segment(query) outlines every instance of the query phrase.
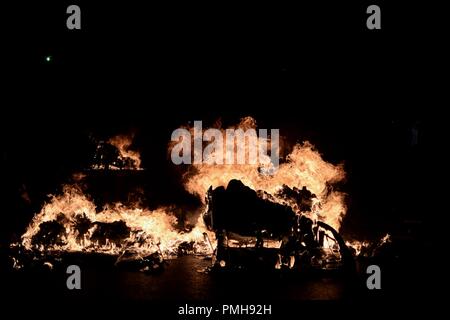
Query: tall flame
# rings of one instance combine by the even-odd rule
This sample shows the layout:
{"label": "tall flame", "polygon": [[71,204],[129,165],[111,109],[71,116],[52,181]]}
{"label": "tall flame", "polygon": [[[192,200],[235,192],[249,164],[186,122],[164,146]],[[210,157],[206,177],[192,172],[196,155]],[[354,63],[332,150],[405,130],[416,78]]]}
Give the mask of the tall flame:
{"label": "tall flame", "polygon": [[[278,195],[284,185],[292,189],[296,188],[301,189],[305,187],[317,196],[312,216],[326,223],[338,230],[346,213],[345,194],[333,189],[333,185],[345,179],[345,172],[342,165],[334,165],[325,161],[311,143],[305,142],[295,145],[284,163],[280,164],[277,170],[272,170],[270,174],[266,174],[267,170],[262,172],[259,164],[225,164],[221,165],[193,164],[193,169],[186,174],[184,183],[186,190],[204,199],[207,191],[211,187],[226,186],[230,180],[235,179],[241,180],[244,184],[255,190],[262,190],[272,195],[274,200],[292,206],[294,210],[298,211],[295,204],[287,202]],[[251,116],[241,120],[237,127],[245,130],[249,128],[256,128],[256,122]]]}
{"label": "tall flame", "polygon": [[130,170],[142,170],[141,163],[140,153],[130,148],[133,142],[133,135],[118,135],[111,138],[107,141],[99,141],[97,145],[96,152],[94,156],[94,162],[91,166],[91,169],[98,170],[123,170],[121,169]]}

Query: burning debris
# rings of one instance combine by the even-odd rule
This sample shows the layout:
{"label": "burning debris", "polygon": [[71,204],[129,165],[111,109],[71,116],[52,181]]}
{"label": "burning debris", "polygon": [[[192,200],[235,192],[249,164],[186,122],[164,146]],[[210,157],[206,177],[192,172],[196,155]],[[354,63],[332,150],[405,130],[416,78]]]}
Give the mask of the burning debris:
{"label": "burning debris", "polygon": [[209,221],[208,225],[213,229],[229,229],[244,235],[253,235],[256,230],[270,230],[278,235],[285,233],[292,227],[292,221],[293,211],[288,207],[272,202],[265,197],[248,187],[238,180],[231,180],[226,188],[222,187],[218,187],[215,189],[210,189],[208,193],[209,209],[205,215],[205,220]]}
{"label": "burning debris", "polygon": [[307,212],[309,213],[314,210],[313,205],[317,204],[317,199],[316,195],[312,193],[304,186],[300,189],[296,188],[297,187],[292,188],[292,189],[285,185],[283,185],[280,191],[276,195],[281,199],[282,199],[288,203],[298,212]]}
{"label": "burning debris", "polygon": [[[274,202],[262,191],[255,191],[244,185],[241,181],[231,180],[227,187],[211,188],[208,193],[208,210],[205,215],[205,220],[208,227],[215,231],[217,240],[217,249],[215,259],[215,265],[219,268],[238,268],[252,266],[265,266],[269,269],[279,269],[283,268],[303,270],[308,269],[334,269],[351,268],[353,262],[352,257],[342,238],[335,229],[321,221],[314,221],[300,213],[295,213],[290,206]],[[290,195],[295,195],[298,202],[307,210],[311,210],[311,206],[305,204],[312,204],[313,194],[305,188],[301,190],[291,190]]]}
{"label": "burning debris", "polygon": [[347,241],[346,244],[352,251],[355,256],[360,257],[364,257],[368,258],[373,257],[379,255],[380,251],[384,249],[388,245],[392,242],[392,238],[390,234],[387,234],[379,240],[374,242],[366,241],[356,241],[358,240],[351,241]]}
{"label": "burning debris", "polygon": [[[88,254],[99,253],[118,257],[115,266],[139,266],[139,270],[145,271],[154,270],[156,265],[162,266],[160,260],[174,257],[185,254],[207,254],[211,252],[210,243],[206,241],[201,221],[187,231],[183,226],[183,221],[179,222],[173,212],[173,208],[165,207],[150,210],[143,207],[141,199],[134,201],[128,201],[126,205],[119,203],[108,203],[102,207],[91,199],[83,190],[81,186],[87,174],[78,174],[74,184],[64,186],[61,194],[53,196],[35,216],[22,237],[21,244],[12,244],[19,256],[14,257],[14,268],[22,267],[20,256],[25,257],[25,252],[35,256],[37,260],[46,260],[49,255],[57,256],[64,252],[71,253],[83,253]],[[92,169],[115,170],[141,170],[141,162],[139,153],[131,150],[132,141],[131,137],[123,136],[117,136],[105,142],[99,142]],[[130,263],[134,258],[136,263]]]}
{"label": "burning debris", "polygon": [[[248,248],[259,253],[266,249],[272,250],[271,268],[317,266],[324,268],[340,267],[348,262],[346,246],[337,232],[346,212],[345,195],[335,186],[346,177],[342,165],[334,165],[326,162],[309,142],[295,145],[275,170],[261,170],[261,163],[271,166],[269,156],[258,163],[240,164],[219,164],[211,165],[207,162],[193,163],[186,173],[184,183],[186,190],[203,200],[202,215],[199,216],[192,228],[184,231],[170,207],[162,207],[152,210],[143,207],[139,201],[131,203],[110,203],[100,208],[76,184],[64,186],[62,193],[51,198],[35,216],[22,237],[23,250],[51,255],[60,252],[85,253],[101,253],[117,257],[116,266],[134,265],[139,270],[148,271],[162,267],[161,259],[191,254],[210,255],[214,252],[219,264],[228,263],[224,256],[238,252],[232,248]],[[140,154],[131,150],[132,141],[130,137],[118,136],[105,142],[99,142],[92,169],[117,169],[141,170]],[[256,128],[256,121],[247,116],[234,128]],[[245,146],[242,154],[248,154]]]}
{"label": "burning debris", "polygon": [[136,207],[128,207],[118,204],[107,206],[101,211],[97,213],[95,204],[76,186],[66,186],[62,195],[54,196],[35,217],[22,238],[22,243],[26,250],[84,252],[102,252],[114,255],[119,255],[125,250],[132,248],[144,256],[160,250],[165,257],[177,256],[180,244],[185,252],[187,242],[190,247],[189,252],[201,253],[210,251],[208,246],[205,242],[202,226],[196,226],[188,233],[177,230],[177,220],[171,213],[171,208],[160,208],[153,211]]}
{"label": "burning debris", "polygon": [[139,153],[131,149],[132,141],[133,136],[119,135],[105,141],[99,141],[96,150],[93,161],[92,169],[97,170],[142,170],[141,165],[141,161]]}

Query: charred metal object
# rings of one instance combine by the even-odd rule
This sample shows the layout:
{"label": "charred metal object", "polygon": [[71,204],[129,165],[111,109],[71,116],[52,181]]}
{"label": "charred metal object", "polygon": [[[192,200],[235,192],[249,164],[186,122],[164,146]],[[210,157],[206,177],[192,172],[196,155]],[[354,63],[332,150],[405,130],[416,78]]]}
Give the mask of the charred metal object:
{"label": "charred metal object", "polygon": [[[208,190],[208,210],[204,215],[204,220],[208,228],[216,233],[217,246],[214,259],[214,267],[218,269],[241,269],[254,268],[265,269],[318,270],[352,270],[354,264],[353,257],[339,233],[326,223],[319,221],[314,221],[304,215],[294,212],[290,206],[272,201],[269,195],[265,195],[246,186],[241,181],[231,180],[226,188],[220,187]],[[302,207],[306,210],[310,209],[311,199],[314,195],[305,188],[298,190],[291,190],[287,196],[297,198]]]}

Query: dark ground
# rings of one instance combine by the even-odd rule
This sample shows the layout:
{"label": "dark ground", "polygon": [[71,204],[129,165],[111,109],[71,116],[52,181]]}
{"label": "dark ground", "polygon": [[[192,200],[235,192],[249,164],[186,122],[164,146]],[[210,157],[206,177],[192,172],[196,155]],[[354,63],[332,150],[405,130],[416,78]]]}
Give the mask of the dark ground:
{"label": "dark ground", "polygon": [[[169,261],[166,270],[159,274],[150,275],[138,272],[120,271],[108,265],[109,259],[104,257],[95,264],[85,258],[79,257],[69,263],[78,262],[82,271],[82,289],[78,291],[70,291],[64,286],[67,276],[61,266],[52,271],[3,273],[1,279],[2,289],[9,293],[3,298],[13,311],[16,303],[24,302],[31,307],[39,306],[35,313],[52,318],[59,318],[59,314],[68,306],[75,314],[86,312],[102,315],[136,315],[142,312],[164,312],[169,317],[176,316],[177,307],[186,303],[197,305],[213,306],[232,303],[236,304],[249,303],[273,305],[274,317],[282,316],[301,311],[303,315],[315,314],[320,318],[326,315],[353,317],[358,318],[359,313],[371,309],[371,316],[380,315],[387,311],[382,309],[396,307],[388,313],[407,315],[418,310],[431,307],[430,301],[438,302],[439,296],[436,291],[429,291],[435,284],[421,282],[408,270],[383,273],[382,282],[383,291],[368,291],[365,287],[365,277],[362,273],[350,276],[330,273],[308,274],[235,272],[222,274],[204,272],[210,264],[210,260],[198,257],[188,256]],[[84,306],[81,310],[73,306]],[[422,296],[423,292],[427,292],[427,297]],[[430,308],[429,313],[436,312]],[[15,310],[19,313],[25,310]]]}
{"label": "dark ground", "polygon": [[211,264],[211,260],[192,256],[186,256],[169,261],[166,269],[162,273],[151,275],[139,272],[125,271],[120,271],[104,265],[102,269],[89,264],[81,265],[83,275],[82,292],[70,292],[65,286],[66,273],[57,271],[37,273],[29,272],[18,272],[11,275],[10,297],[21,298],[25,296],[33,297],[41,290],[39,284],[45,282],[47,298],[51,300],[68,299],[75,297],[81,300],[89,300],[98,298],[107,300],[166,301],[208,301],[212,302],[223,301],[262,301],[305,300],[341,300],[357,298],[357,288],[351,288],[351,281],[339,276],[327,275],[322,276],[316,275],[309,277],[272,273],[253,274],[249,272],[217,274],[204,271]]}

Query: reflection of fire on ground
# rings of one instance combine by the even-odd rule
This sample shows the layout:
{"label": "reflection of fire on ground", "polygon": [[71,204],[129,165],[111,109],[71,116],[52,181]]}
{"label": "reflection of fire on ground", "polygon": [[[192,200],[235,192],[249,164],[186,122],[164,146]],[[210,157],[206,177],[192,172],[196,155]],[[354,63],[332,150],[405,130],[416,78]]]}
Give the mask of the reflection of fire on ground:
{"label": "reflection of fire on ground", "polygon": [[[216,165],[192,164],[184,176],[184,185],[187,191],[199,197],[203,202],[203,216],[199,216],[196,225],[189,230],[180,230],[177,218],[172,214],[173,208],[163,207],[152,210],[142,208],[139,203],[125,205],[117,203],[107,205],[100,211],[78,185],[66,186],[62,194],[54,196],[35,216],[22,237],[21,245],[26,250],[50,254],[58,252],[96,252],[118,256],[120,261],[133,260],[144,261],[156,253],[165,259],[182,254],[197,254],[210,255],[213,251],[219,264],[227,263],[220,257],[225,251],[233,255],[233,248],[245,248],[277,250],[276,259],[270,263],[276,267],[308,264],[326,268],[342,264],[346,246],[337,232],[346,213],[345,194],[334,187],[345,178],[344,166],[327,163],[309,142],[295,145],[280,164],[278,169],[269,175],[255,164]],[[121,136],[99,144],[92,168],[109,170],[132,169],[141,169],[141,159],[138,153],[130,150],[132,140]],[[244,194],[245,202],[239,202],[218,204],[221,192],[230,192],[235,179],[240,181],[242,187],[236,192]],[[257,126],[252,118],[244,118],[237,127]],[[223,217],[234,223],[237,228],[220,226]],[[261,224],[252,222],[252,216],[264,215]],[[243,235],[240,225],[250,227]],[[233,210],[223,211],[229,205],[235,206]],[[220,221],[211,220],[216,216]]]}

